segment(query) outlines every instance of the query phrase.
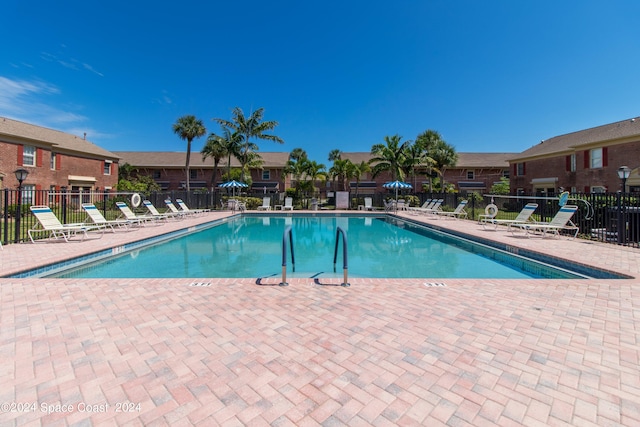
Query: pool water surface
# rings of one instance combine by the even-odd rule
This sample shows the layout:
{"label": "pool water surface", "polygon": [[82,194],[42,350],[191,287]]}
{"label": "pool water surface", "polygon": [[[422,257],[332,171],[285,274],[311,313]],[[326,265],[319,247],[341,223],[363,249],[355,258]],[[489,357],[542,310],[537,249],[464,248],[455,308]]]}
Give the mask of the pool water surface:
{"label": "pool water surface", "polygon": [[339,244],[337,262],[333,264],[337,227],[345,231],[348,244],[348,272],[350,277],[389,278],[578,278],[582,276],[549,266],[391,217],[303,215],[287,216],[243,216],[164,242],[125,252],[117,256],[58,273],[48,277],[81,278],[234,278],[279,276],[282,271],[283,231],[291,225],[295,258],[295,272],[291,260],[291,252],[287,240],[287,277],[339,277],[343,274],[342,237]]}

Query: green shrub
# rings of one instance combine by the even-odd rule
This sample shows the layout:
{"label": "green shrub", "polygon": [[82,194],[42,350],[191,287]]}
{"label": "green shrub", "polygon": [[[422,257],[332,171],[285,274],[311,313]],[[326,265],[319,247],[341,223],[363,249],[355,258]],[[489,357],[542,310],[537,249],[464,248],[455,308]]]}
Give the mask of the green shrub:
{"label": "green shrub", "polygon": [[[17,204],[12,204],[7,207],[7,214],[11,217],[15,218],[17,215],[18,208]],[[22,204],[20,208],[21,214],[20,212],[20,217],[24,217],[29,211],[29,206],[31,205],[26,204]]]}

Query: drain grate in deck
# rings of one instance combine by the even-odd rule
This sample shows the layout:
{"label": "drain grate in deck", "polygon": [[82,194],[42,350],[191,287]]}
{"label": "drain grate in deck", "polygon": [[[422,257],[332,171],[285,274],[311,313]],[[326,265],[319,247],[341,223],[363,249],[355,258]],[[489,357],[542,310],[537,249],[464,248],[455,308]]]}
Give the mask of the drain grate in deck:
{"label": "drain grate in deck", "polygon": [[194,287],[207,287],[211,286],[211,282],[193,282],[189,284],[189,286]]}
{"label": "drain grate in deck", "polygon": [[424,286],[429,287],[446,287],[446,285],[445,283],[437,282],[428,282],[424,283]]}

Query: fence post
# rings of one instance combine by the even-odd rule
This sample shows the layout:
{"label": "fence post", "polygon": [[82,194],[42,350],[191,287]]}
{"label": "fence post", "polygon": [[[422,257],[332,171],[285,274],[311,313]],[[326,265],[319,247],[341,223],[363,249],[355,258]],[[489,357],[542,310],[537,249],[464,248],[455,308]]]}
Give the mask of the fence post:
{"label": "fence post", "polygon": [[617,194],[617,241],[618,246],[623,244],[623,239],[622,234],[623,230],[622,221],[623,223],[622,208],[622,195],[621,191],[618,191]]}
{"label": "fence post", "polygon": [[21,239],[21,227],[22,195],[22,182],[21,180],[18,188],[17,199],[17,205],[15,215],[15,231],[14,242],[19,243]]}
{"label": "fence post", "polygon": [[4,204],[3,208],[4,230],[4,245],[8,244],[9,227],[8,224],[9,224],[8,217],[8,209],[9,203],[8,205],[9,195],[9,189],[5,187],[4,192]]}
{"label": "fence post", "polygon": [[109,189],[104,188],[103,199],[103,215],[106,219],[107,215],[107,202],[109,198]]}
{"label": "fence post", "polygon": [[67,223],[67,187],[62,185],[61,190],[62,195],[61,198],[62,218],[62,223],[65,224]]}

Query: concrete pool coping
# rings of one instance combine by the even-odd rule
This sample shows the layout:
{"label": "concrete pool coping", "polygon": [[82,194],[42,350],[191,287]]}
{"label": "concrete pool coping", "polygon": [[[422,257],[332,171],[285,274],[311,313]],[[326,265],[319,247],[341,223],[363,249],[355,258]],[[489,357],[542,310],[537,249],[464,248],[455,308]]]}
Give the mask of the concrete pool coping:
{"label": "concrete pool coping", "polygon": [[[58,425],[90,424],[315,425],[515,425],[635,425],[640,423],[640,377],[638,373],[640,338],[640,285],[636,279],[501,280],[475,279],[352,279],[350,288],[316,286],[308,279],[290,279],[288,287],[256,286],[255,279],[45,279],[0,279],[0,377],[5,385],[0,392],[0,403],[37,403],[36,410],[0,413],[0,423]],[[521,238],[499,231],[487,231],[470,221],[434,219],[401,213],[405,217],[477,236],[638,277],[640,250],[584,240]],[[3,274],[60,261],[92,251],[229,216],[229,212],[215,212],[208,215],[130,232],[106,233],[103,238],[79,243],[47,243],[8,245],[0,253]],[[123,402],[140,403],[140,407],[124,407]],[[90,404],[98,412],[85,411]]]}

